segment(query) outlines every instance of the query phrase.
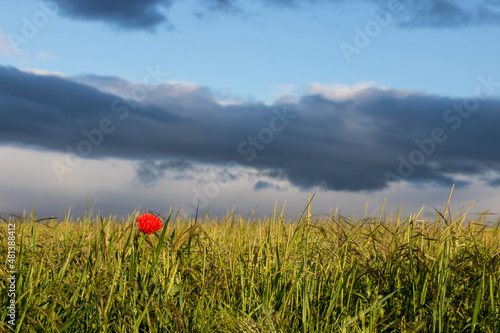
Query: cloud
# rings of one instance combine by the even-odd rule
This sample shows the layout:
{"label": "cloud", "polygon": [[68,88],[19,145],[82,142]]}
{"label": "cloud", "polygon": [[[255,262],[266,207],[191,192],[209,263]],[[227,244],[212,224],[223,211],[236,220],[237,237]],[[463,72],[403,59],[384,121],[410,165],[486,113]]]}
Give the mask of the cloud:
{"label": "cloud", "polygon": [[270,188],[273,188],[273,185],[271,183],[264,181],[259,181],[254,185],[254,189],[257,190],[262,190]]}
{"label": "cloud", "polygon": [[276,185],[276,186],[269,182],[260,180],[261,181],[257,181],[254,186],[254,190],[259,191],[269,189],[275,189],[279,190],[281,189],[280,186]]}
{"label": "cloud", "polygon": [[489,182],[489,185],[493,187],[499,187],[500,185],[500,178],[496,178],[498,179],[495,179]]}
{"label": "cloud", "polygon": [[[401,8],[400,13],[392,15],[400,27],[406,28],[429,27],[436,28],[487,25],[496,25],[500,24],[500,1],[496,0],[461,1],[459,0],[402,0],[394,2],[387,0],[357,0],[357,2],[370,2],[376,5],[381,9],[387,9],[389,4]],[[345,0],[260,0],[265,4],[274,6],[294,8],[299,10],[304,6],[313,4],[332,4],[337,5],[349,3]],[[350,2],[351,5],[356,2]]]}
{"label": "cloud", "polygon": [[169,22],[168,17],[161,11],[164,9],[168,10],[175,0],[155,0],[133,1],[111,0],[104,1],[98,0],[73,0],[65,2],[59,6],[60,12],[64,16],[92,21],[103,21],[113,26],[126,30],[134,29],[154,31],[160,24]]}
{"label": "cloud", "polygon": [[194,11],[194,15],[200,19],[204,20],[209,19],[215,16],[222,20],[224,19],[224,16],[236,16],[245,17],[241,6],[243,2],[242,0],[203,0],[198,2],[201,6]]}
{"label": "cloud", "polygon": [[40,69],[28,68],[24,68],[23,71],[25,72],[32,73],[38,75],[57,76],[62,77],[66,77],[66,75],[62,73],[53,71],[49,71]]}
{"label": "cloud", "polygon": [[308,84],[307,91],[308,95],[320,95],[326,98],[339,101],[351,99],[363,92],[368,91],[373,88],[378,90],[386,88],[380,87],[376,87],[375,82],[366,82],[358,83],[352,86],[348,86],[337,84],[331,85],[327,85],[315,82],[313,82]]}
{"label": "cloud", "polygon": [[[78,167],[78,161],[85,158],[96,159],[112,157],[141,163],[137,164],[137,177],[152,184],[169,169],[182,174],[191,168],[193,163],[226,167],[233,163],[256,170],[257,174],[279,180],[286,180],[302,190],[320,186],[324,189],[347,191],[369,191],[384,189],[392,182],[428,183],[446,187],[469,177],[500,172],[500,156],[498,152],[500,113],[500,101],[494,98],[468,99],[452,98],[367,85],[349,87],[317,85],[292,103],[276,102],[272,105],[251,101],[225,105],[216,99],[209,88],[189,84],[167,83],[147,88],[121,79],[95,76],[85,84],[73,78],[38,75],[0,66],[0,145],[27,145],[67,153],[66,160],[56,161],[59,165],[70,169]],[[494,77],[483,79],[490,84],[480,87],[482,92],[498,87]],[[121,96],[133,96],[134,91],[143,91],[140,101]]]}
{"label": "cloud", "polygon": [[[439,28],[448,28],[465,26],[496,25],[500,25],[500,1],[496,0],[461,1],[459,0],[399,0],[401,12],[392,16],[401,28],[418,28],[422,27]],[[315,3],[346,3],[346,0],[325,0],[321,1],[313,0],[297,0],[293,1],[279,0],[262,0],[268,3],[292,7],[299,5]],[[386,9],[390,1],[386,0],[358,0],[358,2],[370,2],[375,4],[382,9]]]}
{"label": "cloud", "polygon": [[444,27],[474,26],[483,25],[496,25],[500,24],[500,2],[495,0],[483,0],[471,2],[465,2],[453,0],[436,0],[418,1],[414,0],[407,3],[403,2],[405,7],[400,23],[399,21],[400,26],[409,28],[418,27],[435,27],[439,28]]}
{"label": "cloud", "polygon": [[178,160],[160,161],[160,162],[149,160],[145,160],[147,161],[142,161],[137,164],[136,169],[137,177],[140,182],[147,185],[153,185],[158,179],[162,178],[167,170],[184,171],[193,169],[193,164],[184,160]]}
{"label": "cloud", "polygon": [[[429,27],[436,28],[487,25],[500,25],[500,2],[496,0],[481,0],[468,2],[456,0],[401,0],[400,5],[402,9],[401,13],[395,14],[394,18],[399,26],[405,28]],[[106,1],[94,0],[72,0],[63,2],[59,7],[61,15],[69,17],[91,21],[101,21],[121,29],[131,30],[136,29],[141,30],[154,31],[162,24],[167,24],[171,29],[172,25],[168,16],[168,11],[177,0],[160,0],[128,1],[110,0]],[[244,17],[244,2],[240,0],[201,0],[193,2],[197,5],[194,12],[197,17],[204,19],[212,17],[214,13],[220,15],[239,15]],[[259,0],[263,4],[276,8],[283,7],[293,8],[298,11],[305,6],[331,4],[337,5],[349,3],[345,0]],[[350,3],[369,2],[383,9],[388,6],[389,0],[358,0]]]}

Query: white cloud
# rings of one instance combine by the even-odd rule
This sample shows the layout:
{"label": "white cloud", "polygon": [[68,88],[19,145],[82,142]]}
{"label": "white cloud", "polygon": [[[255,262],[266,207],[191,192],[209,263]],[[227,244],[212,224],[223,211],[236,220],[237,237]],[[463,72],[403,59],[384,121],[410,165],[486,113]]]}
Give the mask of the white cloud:
{"label": "white cloud", "polygon": [[388,89],[384,87],[376,86],[375,82],[363,82],[355,84],[351,86],[336,84],[329,85],[316,82],[308,83],[307,94],[315,94],[320,95],[328,99],[333,100],[339,101],[351,99],[355,98],[358,95],[368,89],[386,90]]}
{"label": "white cloud", "polygon": [[[25,210],[29,212],[33,204],[40,217],[46,217],[64,212],[72,206],[72,211],[78,216],[86,210],[87,196],[89,196],[91,205],[97,197],[99,203],[107,203],[98,206],[103,213],[121,210],[120,214],[127,214],[130,206],[130,213],[137,207],[140,202],[137,198],[137,193],[128,190],[128,185],[135,173],[129,162],[115,159],[91,160],[84,160],[69,173],[64,174],[63,182],[59,181],[52,167],[54,161],[65,161],[66,154],[37,150],[37,148],[23,148],[4,146],[0,146],[0,160],[7,162],[0,175],[0,182],[2,189],[0,196],[0,213],[10,213],[17,214]],[[36,166],[32,161],[37,161]]]}
{"label": "white cloud", "polygon": [[306,94],[313,95],[320,95],[330,100],[337,101],[344,101],[357,98],[366,93],[376,91],[380,92],[389,91],[395,96],[401,98],[417,94],[422,96],[424,93],[413,90],[402,90],[392,89],[379,85],[372,81],[362,82],[350,86],[346,85],[336,84],[329,85],[316,82],[309,83],[307,87]]}
{"label": "white cloud", "polygon": [[185,81],[168,80],[164,83],[168,86],[170,95],[175,96],[180,96],[194,92],[202,88],[202,86],[196,83],[185,82]]}
{"label": "white cloud", "polygon": [[217,100],[217,103],[220,105],[224,106],[241,105],[245,102],[237,100]]}
{"label": "white cloud", "polygon": [[67,77],[66,76],[66,75],[62,73],[53,71],[49,71],[41,69],[28,68],[24,68],[23,71],[26,72],[38,75],[51,76]]}

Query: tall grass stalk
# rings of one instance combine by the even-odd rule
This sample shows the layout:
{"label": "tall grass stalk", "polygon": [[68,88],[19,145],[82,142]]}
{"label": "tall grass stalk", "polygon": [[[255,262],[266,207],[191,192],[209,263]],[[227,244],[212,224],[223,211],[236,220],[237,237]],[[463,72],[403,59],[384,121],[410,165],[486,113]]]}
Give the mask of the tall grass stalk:
{"label": "tall grass stalk", "polygon": [[[468,216],[468,206],[451,215],[448,207],[432,221],[424,220],[420,212],[404,219],[399,211],[394,217],[372,216],[357,220],[344,218],[336,211],[329,215],[311,215],[311,198],[304,212],[293,220],[288,220],[283,210],[276,207],[270,218],[245,216],[232,212],[221,218],[188,219],[172,211],[164,228],[153,235],[143,235],[136,226],[137,211],[124,221],[118,221],[112,216],[96,216],[90,211],[83,217],[72,221],[68,215],[61,219],[37,219],[34,211],[27,216],[9,217],[16,224],[17,242],[16,326],[7,325],[6,311],[0,312],[0,331],[5,332],[364,332],[500,332],[500,223],[487,226],[484,215]],[[0,286],[7,291],[7,241],[2,241],[0,248],[2,263],[0,267]],[[2,292],[1,305],[5,311],[10,299]],[[0,230],[6,240],[7,230],[5,222]]]}

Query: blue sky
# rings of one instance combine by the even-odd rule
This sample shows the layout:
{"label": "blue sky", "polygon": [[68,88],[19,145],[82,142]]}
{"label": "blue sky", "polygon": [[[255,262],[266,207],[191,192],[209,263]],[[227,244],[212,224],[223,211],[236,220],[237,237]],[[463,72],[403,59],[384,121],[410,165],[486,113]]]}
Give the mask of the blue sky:
{"label": "blue sky", "polygon": [[[500,2],[491,0],[472,2],[444,0],[429,1],[249,0],[152,0],[139,3],[112,1],[8,1],[0,16],[0,101],[4,122],[0,129],[0,159],[4,162],[0,183],[5,190],[0,205],[1,212],[19,212],[35,205],[40,214],[58,214],[72,206],[77,215],[85,209],[87,197],[97,198],[97,209],[122,215],[138,207],[161,212],[174,205],[193,208],[196,201],[220,215],[233,207],[247,212],[254,207],[269,214],[276,200],[294,214],[306,206],[308,193],[320,189],[312,206],[322,213],[338,205],[343,213],[362,215],[369,200],[369,214],[387,198],[389,208],[395,210],[404,199],[408,212],[443,205],[452,184],[456,183],[455,207],[477,201],[474,211],[493,209],[498,201],[499,171],[498,131],[493,127],[499,118],[500,70],[498,65],[500,21]],[[73,167],[67,163],[68,145],[77,161]],[[400,163],[411,163],[407,174]],[[81,153],[86,146],[92,150],[86,155]],[[239,168],[228,168],[234,160]],[[455,105],[467,106],[459,112]]]}

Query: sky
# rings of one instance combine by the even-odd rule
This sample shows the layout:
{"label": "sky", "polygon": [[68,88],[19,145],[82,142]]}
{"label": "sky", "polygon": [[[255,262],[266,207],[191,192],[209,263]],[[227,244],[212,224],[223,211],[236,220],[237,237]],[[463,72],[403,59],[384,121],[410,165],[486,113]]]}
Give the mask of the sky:
{"label": "sky", "polygon": [[317,213],[328,213],[337,208],[341,215],[361,217],[394,212],[404,203],[404,214],[443,210],[453,185],[452,213],[471,205],[471,214],[482,212],[499,213],[500,190],[500,67],[498,63],[500,26],[500,0],[461,1],[457,0],[149,0],[145,1],[87,0],[3,0],[5,8],[0,14],[0,214],[19,214],[34,207],[39,217],[59,216],[70,210],[77,217],[85,212],[88,202],[102,214],[128,215],[136,209],[167,213],[172,206],[193,217],[197,208],[219,217],[233,210],[243,214],[270,215],[275,205],[294,217],[306,207],[309,195],[316,192],[311,208]]}

